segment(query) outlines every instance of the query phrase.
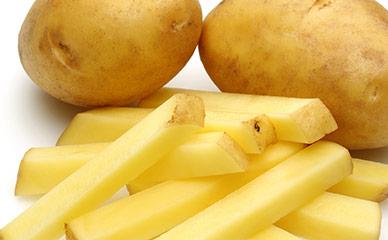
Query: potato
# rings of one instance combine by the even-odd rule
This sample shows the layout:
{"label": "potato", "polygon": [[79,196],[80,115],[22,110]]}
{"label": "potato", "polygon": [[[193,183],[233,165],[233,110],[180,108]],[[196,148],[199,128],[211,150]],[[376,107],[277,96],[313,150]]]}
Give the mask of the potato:
{"label": "potato", "polygon": [[388,12],[374,0],[281,0],[275,1],[253,0],[228,0],[221,3],[207,18],[204,24],[200,45],[201,57],[207,71],[212,79],[222,91],[294,97],[319,97],[330,109],[338,122],[339,130],[328,137],[352,149],[374,148],[388,146],[388,88]]}
{"label": "potato", "polygon": [[77,1],[55,0],[37,0],[31,9],[22,26],[19,38],[19,47],[20,57],[24,68],[33,81],[49,94],[68,103],[85,106],[123,105],[138,100],[160,88],[177,74],[190,58],[199,40],[202,22],[202,15],[198,0],[175,0],[153,1],[136,0],[130,1],[121,0],[113,1],[97,0]]}

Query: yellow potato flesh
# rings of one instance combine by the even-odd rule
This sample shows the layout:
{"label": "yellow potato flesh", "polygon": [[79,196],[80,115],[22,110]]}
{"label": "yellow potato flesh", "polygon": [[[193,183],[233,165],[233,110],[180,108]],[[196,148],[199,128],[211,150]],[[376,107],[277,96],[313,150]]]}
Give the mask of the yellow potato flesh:
{"label": "yellow potato flesh", "polygon": [[248,182],[254,177],[263,173],[297,152],[303,149],[304,145],[294,143],[280,142],[268,147],[263,154],[258,155],[253,158],[247,171],[251,173],[249,177],[244,174],[236,174],[220,177],[211,177],[200,179],[195,179],[176,181],[170,181],[163,183],[119,201],[113,203],[81,217],[71,222],[67,225],[67,232],[69,239],[83,239],[87,240],[100,239],[151,239],[161,234],[207,207]]}
{"label": "yellow potato flesh", "polygon": [[296,240],[301,239],[284,230],[275,226],[271,226],[265,230],[258,233],[248,239],[249,240]]}
{"label": "yellow potato flesh", "polygon": [[[131,186],[142,185],[148,185],[157,183],[168,180],[237,173],[245,171],[248,166],[249,158],[233,140],[224,133],[220,132],[200,134],[194,135],[185,143],[179,146],[162,158],[133,181],[131,181]],[[110,144],[106,143],[98,143],[96,144],[74,145],[61,146],[49,148],[38,148],[28,151],[22,161],[19,170],[18,178],[16,186],[16,195],[34,195],[46,193],[59,183],[97,155]]]}
{"label": "yellow potato flesh", "polygon": [[346,149],[334,143],[322,141],[314,144],[291,157],[249,183],[173,229],[157,238],[159,240],[186,239],[205,240],[228,239],[246,239],[258,231],[263,230],[283,217],[317,197],[329,188],[351,174],[352,166],[350,154]]}
{"label": "yellow potato flesh", "polygon": [[306,143],[312,143],[318,140],[337,129],[337,125],[332,115],[325,105],[318,99],[287,98],[283,97],[264,96],[226,93],[221,93],[179,89],[163,88],[149,97],[140,102],[140,107],[157,107],[172,95],[178,93],[187,93],[199,96],[203,99],[207,110],[231,112],[264,114],[267,115],[274,126],[277,136],[279,140]]}
{"label": "yellow potato flesh", "polygon": [[58,238],[63,232],[64,223],[97,207],[111,196],[129,181],[134,179],[158,161],[163,156],[183,142],[203,125],[204,113],[203,105],[200,99],[192,96],[184,95],[176,95],[166,102],[110,145],[94,158],[73,174],[67,178],[39,200],[31,207],[3,228],[0,233],[1,237],[8,240],[46,240]]}
{"label": "yellow potato flesh", "polygon": [[285,217],[276,223],[276,225],[292,233],[303,237],[307,239],[322,240],[379,240],[381,217],[381,211],[378,203],[332,193],[325,193],[307,205]]}
{"label": "yellow potato flesh", "polygon": [[379,202],[385,200],[388,194],[388,165],[380,163],[358,159],[353,159],[353,165],[354,167],[352,175],[330,189],[331,193],[332,192],[338,193],[355,197]]}
{"label": "yellow potato flesh", "polygon": [[75,116],[58,140],[57,144],[58,146],[65,145],[73,145],[103,142],[110,142],[115,140],[149,114],[154,109],[136,108],[101,108],[80,113]]}
{"label": "yellow potato flesh", "polygon": [[[102,142],[108,142],[114,140],[150,113],[153,109],[141,108],[104,108],[93,110],[78,114],[74,118],[58,140],[57,145],[69,145]],[[267,117],[261,114],[240,114],[225,112],[206,111],[205,126],[199,131],[203,133],[215,131],[223,131],[229,134],[243,149],[246,153],[260,153],[270,144],[276,142],[276,134],[274,129]]]}

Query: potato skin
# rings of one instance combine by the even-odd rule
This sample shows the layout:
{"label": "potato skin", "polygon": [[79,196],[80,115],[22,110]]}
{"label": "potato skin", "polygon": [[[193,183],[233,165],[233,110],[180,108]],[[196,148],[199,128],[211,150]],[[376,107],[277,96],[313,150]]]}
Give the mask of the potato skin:
{"label": "potato skin", "polygon": [[205,19],[200,45],[201,58],[210,77],[222,91],[256,94],[298,97],[320,97],[332,112],[338,122],[339,130],[327,137],[351,149],[362,149],[388,146],[388,12],[374,0],[279,0],[275,1],[259,0],[225,0]]}
{"label": "potato skin", "polygon": [[113,1],[103,0],[37,0],[34,4],[24,22],[19,35],[19,51],[22,64],[31,79],[45,91],[51,95],[68,103],[89,107],[113,105],[124,105],[140,99],[152,93],[169,81],[180,71],[190,58],[196,47],[200,37],[202,22],[202,14],[198,0],[117,0]]}

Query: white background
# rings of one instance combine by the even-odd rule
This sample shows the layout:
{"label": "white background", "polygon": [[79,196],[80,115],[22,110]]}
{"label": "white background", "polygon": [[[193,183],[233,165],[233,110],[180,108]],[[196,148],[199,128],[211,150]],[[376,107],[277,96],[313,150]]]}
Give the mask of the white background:
{"label": "white background", "polygon": [[[57,138],[71,118],[82,109],[59,102],[45,94],[32,83],[24,72],[19,62],[17,48],[17,37],[19,29],[24,18],[33,2],[32,0],[3,1],[0,10],[0,29],[2,33],[0,37],[0,114],[0,228],[13,219],[32,203],[35,199],[17,198],[13,196],[14,188],[19,162],[26,150],[33,146],[51,146],[55,144]],[[197,52],[185,68],[169,85],[187,88],[217,90],[209,79],[202,66]],[[354,152],[354,156],[362,157],[368,159],[382,161],[388,164],[388,148],[378,150]],[[388,201],[384,201],[383,205],[384,217],[382,229],[382,239],[388,240]],[[217,0],[201,0],[204,16],[220,1]],[[388,0],[380,0],[379,2],[388,8]]]}

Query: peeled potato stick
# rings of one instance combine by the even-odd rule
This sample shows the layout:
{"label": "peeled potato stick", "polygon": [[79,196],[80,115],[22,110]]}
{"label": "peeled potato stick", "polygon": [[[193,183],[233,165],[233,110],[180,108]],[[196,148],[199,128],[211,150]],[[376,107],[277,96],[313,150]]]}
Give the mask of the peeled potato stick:
{"label": "peeled potato stick", "polygon": [[7,240],[46,240],[58,238],[64,232],[64,223],[94,209],[109,198],[124,185],[138,176],[170,151],[175,148],[198,130],[203,125],[204,117],[204,110],[202,101],[197,97],[181,94],[174,96],[106,148],[94,158],[63,181],[0,231],[0,238]]}
{"label": "peeled potato stick", "polygon": [[283,217],[322,194],[325,190],[339,182],[351,173],[352,169],[351,157],[348,151],[340,145],[330,142],[320,141],[299,152],[249,183],[176,227],[157,238],[159,240],[186,239],[205,240],[232,239],[236,240],[249,238],[258,231],[265,229]]}
{"label": "peeled potato stick", "polygon": [[347,178],[331,188],[329,191],[346,195],[364,199],[378,202],[382,201],[386,199],[388,195],[388,165],[386,164],[375,162],[358,159],[353,159],[353,165],[354,167],[352,175]]}
{"label": "peeled potato stick", "polygon": [[301,240],[298,237],[282,229],[275,226],[272,226],[256,234],[252,237],[248,238],[248,240]]}
{"label": "peeled potato stick", "polygon": [[[150,113],[153,109],[131,108],[103,108],[101,109],[96,109],[82,113],[77,114],[63,133],[59,139],[57,145],[66,145],[81,144],[101,142],[108,142],[114,140]],[[218,112],[206,111],[205,126],[199,131],[205,133],[215,131],[221,131],[225,132],[235,140],[243,149],[246,153],[260,153],[269,145],[277,140],[275,131],[267,116],[260,114],[240,114],[224,112]]]}
{"label": "peeled potato stick", "polygon": [[[245,171],[248,166],[249,157],[242,150],[229,136],[222,132],[214,132],[203,134],[195,134],[189,140],[172,151],[162,158],[155,164],[130,183],[134,185],[146,185],[155,184],[163,181],[188,178],[236,173]],[[110,144],[106,143],[98,143],[96,144],[72,145],[47,148],[34,148],[27,152],[21,162],[15,191],[16,195],[32,195],[43,194],[47,192],[86,163],[97,155]]]}
{"label": "peeled potato stick", "polygon": [[326,193],[317,198],[307,205],[283,218],[275,224],[292,233],[308,239],[321,240],[379,240],[381,220],[381,211],[378,203],[370,201],[332,193]]}
{"label": "peeled potato stick", "polygon": [[242,94],[222,93],[179,89],[167,88],[163,88],[149,97],[140,102],[139,106],[148,108],[157,107],[172,95],[178,93],[187,93],[199,96],[204,100],[206,110],[215,111],[263,114],[267,115],[274,126],[279,140],[306,143],[310,144],[318,140],[337,129],[337,125],[333,117],[327,107],[318,99],[310,99],[264,96]]}
{"label": "peeled potato stick", "polygon": [[202,210],[248,182],[253,178],[263,173],[302,149],[305,145],[285,142],[280,142],[268,147],[262,154],[258,155],[251,161],[248,169],[249,175],[243,174],[234,174],[225,176],[177,181],[170,181],[162,183],[151,188],[101,208],[78,218],[70,222],[67,226],[67,235],[69,239],[85,240],[104,239],[133,239],[142,240],[151,239],[158,236]]}

